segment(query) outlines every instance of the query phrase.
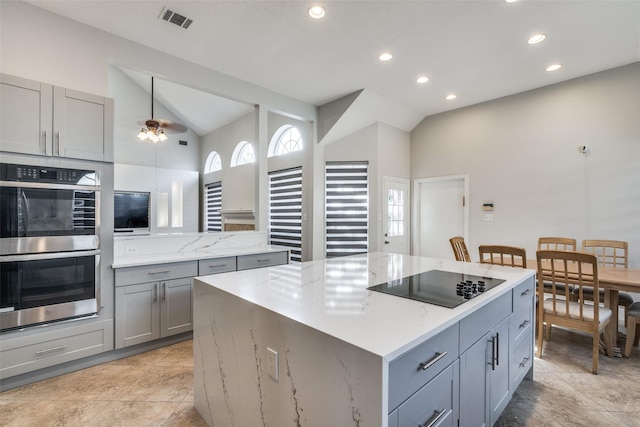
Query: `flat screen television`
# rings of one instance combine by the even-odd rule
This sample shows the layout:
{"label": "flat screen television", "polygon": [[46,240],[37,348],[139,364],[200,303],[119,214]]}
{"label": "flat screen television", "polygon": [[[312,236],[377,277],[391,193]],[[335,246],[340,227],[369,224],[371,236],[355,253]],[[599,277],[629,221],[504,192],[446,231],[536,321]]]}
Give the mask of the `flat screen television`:
{"label": "flat screen television", "polygon": [[136,192],[114,191],[114,224],[115,232],[122,233],[150,233],[150,193],[146,192]]}

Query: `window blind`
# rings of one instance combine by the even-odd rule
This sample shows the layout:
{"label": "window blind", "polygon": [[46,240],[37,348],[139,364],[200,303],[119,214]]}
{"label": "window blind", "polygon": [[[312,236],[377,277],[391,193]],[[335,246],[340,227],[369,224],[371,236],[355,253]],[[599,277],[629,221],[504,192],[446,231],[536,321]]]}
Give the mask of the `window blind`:
{"label": "window blind", "polygon": [[368,162],[327,162],[325,170],[325,185],[326,257],[329,258],[364,253],[368,252]]}
{"label": "window blind", "polygon": [[302,241],[302,167],[269,172],[269,243],[290,248],[291,261],[301,262]]}
{"label": "window blind", "polygon": [[222,220],[220,212],[222,204],[222,183],[220,181],[205,185],[206,199],[206,227],[207,231],[222,231]]}

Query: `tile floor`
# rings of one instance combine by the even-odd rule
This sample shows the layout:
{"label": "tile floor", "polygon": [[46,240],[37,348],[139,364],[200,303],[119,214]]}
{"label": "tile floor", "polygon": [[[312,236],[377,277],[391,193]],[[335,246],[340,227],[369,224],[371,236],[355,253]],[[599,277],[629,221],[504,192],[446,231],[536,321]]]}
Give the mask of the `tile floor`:
{"label": "tile floor", "polygon": [[[0,426],[133,426],[204,426],[205,424],[193,407],[193,373],[192,340],[0,393]],[[496,425],[500,427],[525,426],[588,426],[640,426],[640,349],[634,348],[630,359],[600,357],[598,376],[591,375],[591,341],[589,337],[554,328],[551,342],[545,344],[542,359],[535,359],[535,381],[524,381]]]}

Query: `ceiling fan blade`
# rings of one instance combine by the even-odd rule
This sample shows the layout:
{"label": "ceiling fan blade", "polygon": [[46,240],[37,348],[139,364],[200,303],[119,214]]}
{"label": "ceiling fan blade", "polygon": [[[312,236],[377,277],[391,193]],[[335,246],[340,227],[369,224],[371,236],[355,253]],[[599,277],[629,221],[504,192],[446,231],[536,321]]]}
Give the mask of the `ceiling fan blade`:
{"label": "ceiling fan blade", "polygon": [[170,121],[169,120],[159,119],[155,119],[160,125],[161,128],[171,132],[172,133],[183,133],[187,131],[187,127],[179,123]]}

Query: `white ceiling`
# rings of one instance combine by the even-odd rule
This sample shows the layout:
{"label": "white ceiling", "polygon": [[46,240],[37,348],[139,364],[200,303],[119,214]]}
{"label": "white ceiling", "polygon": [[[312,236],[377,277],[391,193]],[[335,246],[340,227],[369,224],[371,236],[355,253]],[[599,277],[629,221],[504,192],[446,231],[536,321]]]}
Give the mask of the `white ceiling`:
{"label": "white ceiling", "polygon": [[[609,0],[579,1],[521,0],[510,4],[502,0],[442,1],[324,1],[327,11],[325,19],[313,20],[307,16],[307,9],[315,2],[299,1],[212,1],[30,0],[33,4],[72,19],[303,101],[319,106],[361,89],[371,92],[422,117],[556,83],[640,60],[640,0],[613,1]],[[187,31],[157,18],[165,6],[195,21]],[[539,45],[527,45],[528,36],[538,32],[547,33],[547,39]],[[166,101],[177,106],[186,93],[177,90]],[[391,61],[382,64],[376,57],[387,49],[395,55]],[[558,62],[564,67],[553,73],[545,71],[546,66]],[[415,79],[422,74],[429,76],[430,81],[422,86]],[[444,99],[448,93],[455,93],[458,98],[450,102]],[[181,117],[192,118],[193,113],[184,111]]]}

